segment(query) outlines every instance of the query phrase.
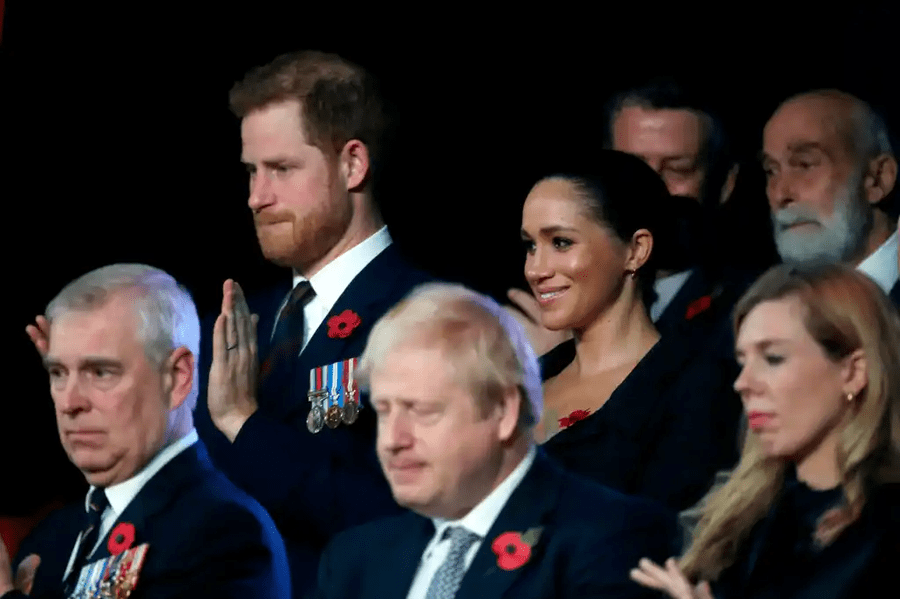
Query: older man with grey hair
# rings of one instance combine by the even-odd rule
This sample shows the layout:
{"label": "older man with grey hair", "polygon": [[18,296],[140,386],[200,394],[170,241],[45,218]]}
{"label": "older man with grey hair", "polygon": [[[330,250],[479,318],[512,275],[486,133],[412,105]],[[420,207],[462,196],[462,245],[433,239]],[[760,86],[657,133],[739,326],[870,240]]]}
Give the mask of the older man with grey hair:
{"label": "older man with grey hair", "polygon": [[266,511],[213,468],[193,426],[193,410],[197,400],[197,364],[200,330],[196,309],[189,293],[164,271],[140,264],[117,264],[91,271],[68,285],[48,305],[45,316],[29,329],[47,368],[60,439],[65,452],[91,486],[84,501],[61,509],[46,519],[22,545],[15,583],[5,550],[0,544],[0,596],[9,599],[29,594],[33,597],[127,596],[134,589],[143,597],[250,597],[287,599],[290,595],[290,581],[284,545]]}
{"label": "older man with grey hair", "polygon": [[629,559],[664,552],[675,540],[673,519],[666,512],[646,500],[628,497],[561,470],[535,446],[531,430],[541,415],[542,393],[537,361],[520,324],[492,300],[459,286],[433,283],[419,288],[375,324],[361,361],[362,379],[367,382],[377,415],[377,453],[395,499],[412,513],[367,524],[341,534],[330,544],[321,562],[317,597],[407,597],[411,599],[466,597],[644,597],[644,591],[628,580]]}

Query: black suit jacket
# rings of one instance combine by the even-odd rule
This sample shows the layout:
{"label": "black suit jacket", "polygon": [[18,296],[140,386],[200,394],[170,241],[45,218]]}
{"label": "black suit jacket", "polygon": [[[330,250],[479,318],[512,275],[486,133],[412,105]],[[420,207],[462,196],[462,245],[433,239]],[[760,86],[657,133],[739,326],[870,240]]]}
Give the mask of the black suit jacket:
{"label": "black suit jacket", "polygon": [[[643,557],[663,559],[678,552],[673,516],[652,502],[623,495],[561,470],[539,451],[534,464],[502,510],[479,548],[461,583],[455,599],[497,599],[504,597],[519,599],[557,598],[635,598],[655,595],[629,580],[629,571]],[[430,519],[412,513],[381,520],[346,532],[336,538],[323,557],[315,599],[349,598],[404,598],[408,593],[424,550],[436,530]],[[524,532],[534,528],[542,529],[528,561],[518,569],[504,570],[498,567],[498,557],[492,549],[493,540],[505,532]]]}
{"label": "black suit jacket", "polygon": [[[213,467],[202,443],[197,443],[176,456],[145,484],[116,522],[130,522],[135,528],[134,548],[147,542],[149,546],[132,599],[193,599],[197,597],[283,599],[290,598],[290,580],[285,548],[273,522],[259,504],[238,489]],[[33,552],[41,557],[30,599],[62,597],[63,575],[86,515],[82,501],[57,510],[41,523],[23,543],[17,555],[16,564]],[[88,561],[92,562],[109,557],[107,543],[105,538]],[[23,598],[19,593],[8,593],[2,599]]]}
{"label": "black suit jacket", "polygon": [[[732,387],[736,376],[736,366],[731,353],[712,352],[708,349],[726,344],[710,336],[704,327],[686,330],[680,335],[666,334],[644,357],[599,410],[559,432],[543,444],[547,454],[569,470],[625,493],[649,497],[678,510],[686,509],[702,497],[713,481],[716,471],[734,466],[739,456],[738,435],[742,406]],[[569,341],[541,358],[544,379],[557,375],[575,356],[574,342]],[[718,334],[725,334],[721,326]]]}
{"label": "black suit jacket", "polygon": [[[210,362],[212,319],[207,322],[203,337],[206,358],[200,368],[203,378],[196,416],[198,432],[210,447],[214,462],[236,483],[264,506],[277,524],[287,546],[295,597],[314,584],[319,556],[329,540],[340,531],[382,516],[399,513],[375,453],[375,417],[364,395],[361,399],[362,406],[357,422],[312,434],[307,430],[309,370],[361,355],[371,329],[380,317],[418,285],[434,279],[409,265],[392,244],[377,256],[352,281],[297,359],[294,380],[275,394],[258,398],[259,407],[231,444],[212,424],[204,397]],[[249,300],[251,310],[258,315],[259,355],[265,357],[279,307],[290,290],[289,283]],[[358,314],[362,323],[346,338],[329,338],[327,320],[349,308]]]}
{"label": "black suit jacket", "polygon": [[775,599],[786,597],[793,599],[844,599],[894,597],[897,593],[896,571],[900,549],[900,484],[895,483],[882,486],[871,492],[859,519],[843,531],[835,541],[823,548],[815,547],[807,531],[814,527],[819,511],[799,518],[791,508],[790,491],[782,496],[764,519],[753,529],[733,565],[725,570],[713,587],[715,599]]}
{"label": "black suit jacket", "polygon": [[900,310],[900,281],[898,281],[893,287],[890,292],[890,297],[893,301],[896,307]]}

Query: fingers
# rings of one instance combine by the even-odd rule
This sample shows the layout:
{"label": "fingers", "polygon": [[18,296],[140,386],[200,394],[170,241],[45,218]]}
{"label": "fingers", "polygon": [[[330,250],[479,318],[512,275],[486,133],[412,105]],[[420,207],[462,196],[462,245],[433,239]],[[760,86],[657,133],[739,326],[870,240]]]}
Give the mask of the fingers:
{"label": "fingers", "polygon": [[654,577],[647,574],[639,568],[635,568],[630,571],[630,578],[643,586],[654,589],[664,591],[666,590],[666,586]]}
{"label": "fingers", "polygon": [[711,590],[709,583],[706,580],[696,586],[695,591],[695,595],[696,599],[714,599]]}
{"label": "fingers", "polygon": [[252,339],[252,317],[242,289],[236,281],[234,284],[233,305],[234,324],[236,333],[236,342],[242,352],[245,348],[249,350]]}
{"label": "fingers", "polygon": [[212,357],[214,362],[220,363],[225,359],[228,343],[226,338],[227,316],[223,313],[218,316],[215,322],[213,330],[212,349]]}
{"label": "fingers", "polygon": [[20,564],[16,572],[15,587],[19,591],[27,595],[31,593],[37,569],[41,562],[41,558],[35,554],[29,554]]}
{"label": "fingers", "polygon": [[512,303],[520,309],[529,318],[537,324],[541,321],[540,307],[537,301],[531,293],[518,289],[512,288],[507,293],[508,297]]}
{"label": "fingers", "polygon": [[669,575],[670,585],[676,592],[679,597],[691,598],[695,597],[693,586],[681,571],[675,559],[670,557],[665,564],[667,574]]}

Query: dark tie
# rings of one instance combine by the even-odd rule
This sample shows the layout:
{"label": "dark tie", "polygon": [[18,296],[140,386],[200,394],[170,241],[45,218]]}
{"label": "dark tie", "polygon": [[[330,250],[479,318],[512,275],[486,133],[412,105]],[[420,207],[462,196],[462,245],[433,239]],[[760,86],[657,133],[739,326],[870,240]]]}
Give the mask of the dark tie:
{"label": "dark tie", "polygon": [[259,393],[260,397],[290,381],[292,377],[294,364],[302,346],[304,334],[304,318],[303,307],[316,295],[308,281],[302,281],[295,286],[279,316],[267,355],[260,368],[259,385]]}
{"label": "dark tie", "polygon": [[450,539],[451,547],[445,560],[436,572],[431,582],[426,595],[426,599],[454,599],[465,573],[465,558],[466,554],[473,544],[480,539],[479,535],[463,527],[449,527],[444,532],[442,539]]}
{"label": "dark tie", "polygon": [[76,556],[66,582],[67,595],[70,593],[78,579],[81,570],[86,564],[87,559],[98,539],[102,516],[109,504],[108,500],[103,489],[95,487],[91,492],[88,502],[88,510],[85,519],[85,523],[76,552]]}

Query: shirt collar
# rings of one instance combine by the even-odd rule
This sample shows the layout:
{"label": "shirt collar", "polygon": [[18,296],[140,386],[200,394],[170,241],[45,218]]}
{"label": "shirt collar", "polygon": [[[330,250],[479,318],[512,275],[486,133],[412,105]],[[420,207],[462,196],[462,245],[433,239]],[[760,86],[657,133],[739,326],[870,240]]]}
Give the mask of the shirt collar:
{"label": "shirt collar", "polygon": [[898,264],[897,260],[898,252],[898,233],[896,229],[889,238],[874,252],[859,264],[858,269],[872,279],[888,294],[898,280]]}
{"label": "shirt collar", "polygon": [[[393,242],[386,225],[381,229],[360,243],[345,252],[327,264],[308,280],[317,298],[326,306],[333,306],[349,284],[370,262]],[[306,279],[295,271],[293,279],[294,288],[300,282]]]}
{"label": "shirt collar", "polygon": [[[158,471],[175,457],[198,441],[198,434],[194,428],[188,434],[162,449],[142,470],[129,479],[106,488],[104,490],[110,506],[116,514],[120,515],[145,485]],[[91,486],[85,501],[85,510],[89,511],[88,499],[91,493],[96,487]]]}
{"label": "shirt collar", "polygon": [[432,518],[436,531],[435,538],[440,539],[445,529],[451,526],[460,526],[478,535],[483,539],[488,533],[512,494],[522,481],[536,458],[536,450],[533,445],[526,456],[507,478],[467,514],[463,518],[454,521],[437,518]]}

